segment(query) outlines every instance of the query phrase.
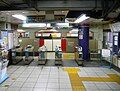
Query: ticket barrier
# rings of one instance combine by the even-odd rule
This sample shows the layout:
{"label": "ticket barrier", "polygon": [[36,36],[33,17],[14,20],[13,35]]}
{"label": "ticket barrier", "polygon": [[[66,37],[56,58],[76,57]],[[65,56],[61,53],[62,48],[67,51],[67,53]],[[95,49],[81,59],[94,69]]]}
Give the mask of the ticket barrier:
{"label": "ticket barrier", "polygon": [[40,65],[45,65],[47,61],[47,52],[45,51],[41,51],[39,52],[38,63]]}
{"label": "ticket barrier", "polygon": [[16,64],[23,60],[23,58],[20,52],[17,52],[14,48],[12,51],[12,63],[15,64]]}
{"label": "ticket barrier", "polygon": [[[31,51],[31,48],[26,48],[24,52],[25,54],[24,60],[23,60],[26,65],[30,64],[34,59],[33,55],[34,53],[33,52],[33,47]],[[32,54],[32,55],[31,56],[31,54]]]}
{"label": "ticket barrier", "polygon": [[55,50],[55,65],[62,65],[62,51],[60,50]]}
{"label": "ticket barrier", "polygon": [[77,47],[75,47],[75,51],[76,49],[75,54],[75,60],[78,65],[79,66],[83,66],[83,62],[84,60],[82,58],[82,46],[81,48]]}

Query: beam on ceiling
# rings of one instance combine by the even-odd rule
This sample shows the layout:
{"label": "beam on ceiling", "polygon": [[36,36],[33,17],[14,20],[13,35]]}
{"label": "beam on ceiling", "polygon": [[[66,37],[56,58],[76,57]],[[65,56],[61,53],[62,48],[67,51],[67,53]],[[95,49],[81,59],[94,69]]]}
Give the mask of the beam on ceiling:
{"label": "beam on ceiling", "polygon": [[5,0],[1,0],[1,2],[5,4],[7,7],[12,8],[10,7],[14,8],[12,7],[16,8],[18,7],[14,7],[16,6],[10,4],[10,3]]}
{"label": "beam on ceiling", "polygon": [[38,0],[34,0],[33,3],[34,3],[33,6],[36,10],[37,11],[39,12],[38,5],[37,7]]}
{"label": "beam on ceiling", "polygon": [[[65,0],[67,1],[62,0],[58,0],[60,1],[56,0],[58,1],[52,0],[47,1],[49,0],[40,0],[40,2],[39,0],[37,4],[39,5],[37,5],[39,9],[44,8],[54,8],[52,7],[57,8],[68,8],[72,9],[73,7],[73,9],[78,8],[90,10],[96,7],[96,9],[101,10],[102,9],[101,4],[101,0],[100,0],[96,2],[96,0],[73,0],[75,1],[71,0]],[[97,8],[96,6],[97,4]]]}
{"label": "beam on ceiling", "polygon": [[[23,2],[24,3],[28,5],[28,7],[24,6],[26,7],[23,6],[23,7],[20,8],[16,6],[20,4],[16,2],[18,1],[14,2],[18,4],[15,4],[15,7],[13,2],[12,4],[12,6],[10,2],[6,2],[5,0],[1,0],[6,6],[3,7],[3,5],[0,9],[1,10],[26,10],[30,9],[28,10],[33,10],[33,8],[38,11],[41,10],[94,10],[92,9],[97,10],[102,10],[103,8],[103,16],[107,15],[107,13],[111,12],[113,9],[112,8],[116,8],[116,5],[118,8],[118,4],[117,6],[118,3],[113,6],[111,9],[107,10],[109,5],[108,5],[109,3],[108,2],[114,1],[112,0],[107,1],[109,0],[73,0],[75,1],[71,0],[22,0]],[[120,0],[115,0],[118,1]],[[22,4],[20,5],[22,6]]]}
{"label": "beam on ceiling", "polygon": [[28,6],[30,9],[32,6],[31,2],[32,4],[31,0],[23,0],[23,2],[25,2]]}
{"label": "beam on ceiling", "polygon": [[118,0],[113,0],[113,3],[109,4],[107,0],[105,2],[104,0],[104,5],[107,6],[103,8],[103,15],[102,16],[105,20],[106,18],[110,12],[112,12],[120,7],[120,1]]}
{"label": "beam on ceiling", "polygon": [[[101,4],[101,0],[97,0],[97,3],[96,0],[22,0],[24,4],[25,2],[28,6],[27,8],[23,6],[24,7],[20,8],[18,7],[18,9],[14,8],[13,10],[18,10],[24,9],[25,10],[29,8],[29,9],[33,8],[31,9],[35,8],[37,11],[42,10],[90,10],[94,9],[96,10],[100,10],[102,9]],[[9,6],[9,8],[4,7],[3,6],[3,10],[5,8],[6,10],[9,9],[7,10],[11,9],[12,10]],[[18,4],[16,0],[15,4],[16,3]],[[17,5],[15,5],[16,7],[18,6]],[[0,9],[1,11],[1,7]]]}
{"label": "beam on ceiling", "polygon": [[37,9],[37,4],[38,0],[23,0],[28,6],[30,8],[35,8],[36,11],[39,11],[38,7]]}

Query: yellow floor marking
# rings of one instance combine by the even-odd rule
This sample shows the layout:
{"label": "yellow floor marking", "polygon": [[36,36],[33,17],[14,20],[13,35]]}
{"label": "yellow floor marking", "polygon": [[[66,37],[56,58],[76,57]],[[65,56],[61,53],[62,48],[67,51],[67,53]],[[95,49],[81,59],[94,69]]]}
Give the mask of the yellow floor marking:
{"label": "yellow floor marking", "polygon": [[75,54],[73,53],[63,53],[63,59],[70,59],[68,60],[72,59],[75,59]]}
{"label": "yellow floor marking", "polygon": [[73,91],[85,91],[85,88],[82,82],[82,81],[79,76],[77,72],[81,69],[77,68],[64,68],[65,71],[67,71],[71,82],[72,88]]}
{"label": "yellow floor marking", "polygon": [[78,73],[77,72],[81,70],[78,68],[64,68],[65,71],[67,71],[71,82],[72,88],[73,91],[86,91],[83,83],[81,82],[83,81],[87,81],[100,82],[118,82],[116,83],[120,84],[120,76],[119,76],[116,74],[106,74],[110,77],[79,77]]}

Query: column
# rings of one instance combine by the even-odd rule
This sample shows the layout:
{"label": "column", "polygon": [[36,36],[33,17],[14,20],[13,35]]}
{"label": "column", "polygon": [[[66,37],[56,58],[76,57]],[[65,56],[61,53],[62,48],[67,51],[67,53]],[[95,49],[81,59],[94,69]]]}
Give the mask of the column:
{"label": "column", "polygon": [[87,25],[81,25],[79,28],[78,34],[78,38],[79,46],[83,47],[82,48],[83,58],[85,60],[89,60],[89,26]]}

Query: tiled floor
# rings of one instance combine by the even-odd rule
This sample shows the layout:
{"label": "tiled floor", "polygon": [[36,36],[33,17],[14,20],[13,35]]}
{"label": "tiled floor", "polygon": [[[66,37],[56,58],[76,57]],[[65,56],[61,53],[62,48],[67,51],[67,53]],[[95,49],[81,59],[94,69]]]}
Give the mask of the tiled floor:
{"label": "tiled floor", "polygon": [[96,67],[73,67],[69,68],[65,67],[52,67],[34,66],[10,66],[8,69],[9,78],[4,82],[0,85],[0,91],[120,91],[120,73],[117,72],[112,69]]}

